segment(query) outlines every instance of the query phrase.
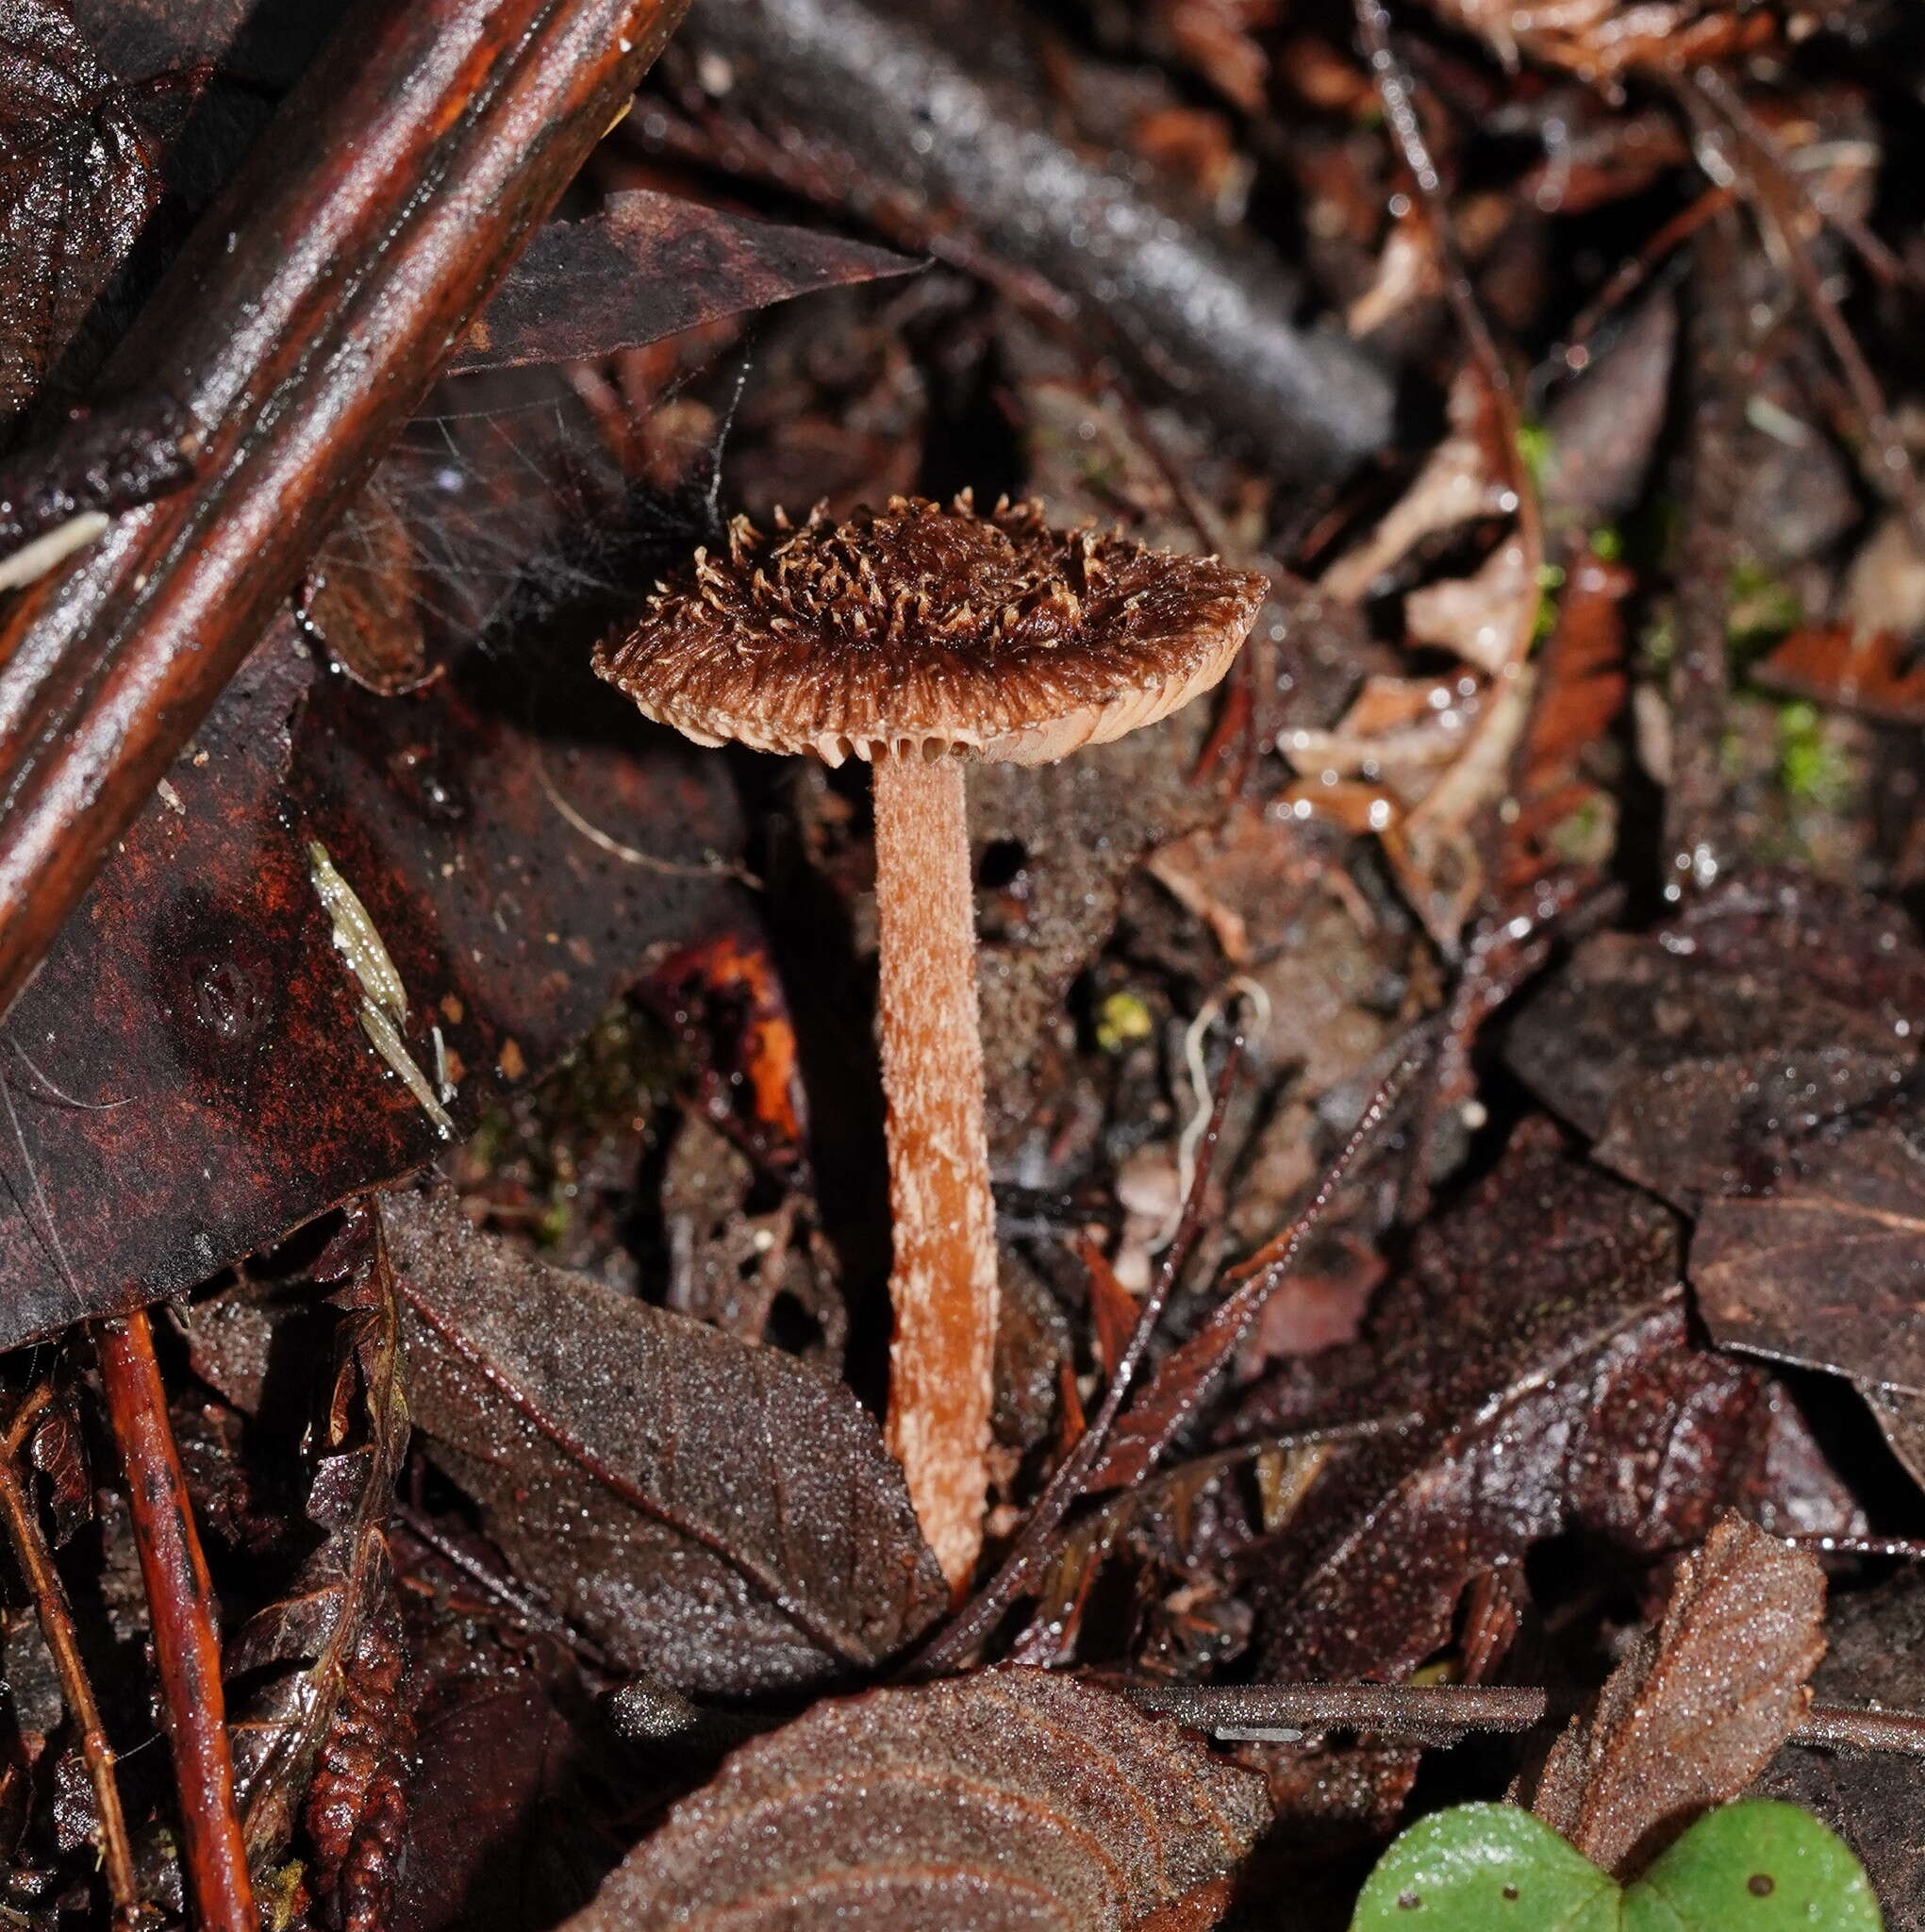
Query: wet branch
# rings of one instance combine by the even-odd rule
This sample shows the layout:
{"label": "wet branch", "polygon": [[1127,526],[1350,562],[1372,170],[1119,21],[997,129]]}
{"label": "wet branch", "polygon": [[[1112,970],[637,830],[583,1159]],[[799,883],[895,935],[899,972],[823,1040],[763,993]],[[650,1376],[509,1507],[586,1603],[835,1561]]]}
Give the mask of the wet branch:
{"label": "wet branch", "polygon": [[202,1932],[256,1932],[257,1922],[235,1790],[211,1582],[191,1509],[146,1314],[141,1311],[101,1323],[94,1335],[111,1425],[125,1467],[132,1524],[149,1606],[151,1632],[179,1797],[185,1868]]}

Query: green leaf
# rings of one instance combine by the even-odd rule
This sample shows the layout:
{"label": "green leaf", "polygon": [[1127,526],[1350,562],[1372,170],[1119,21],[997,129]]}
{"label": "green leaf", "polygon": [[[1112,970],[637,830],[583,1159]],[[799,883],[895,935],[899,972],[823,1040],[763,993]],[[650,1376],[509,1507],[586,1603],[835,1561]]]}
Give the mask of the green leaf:
{"label": "green leaf", "polygon": [[1623,1899],[1617,1883],[1531,1814],[1507,1804],[1468,1804],[1429,1816],[1408,1828],[1390,1845],[1364,1886],[1352,1932],[1619,1932]]}
{"label": "green leaf", "polygon": [[1624,1890],[1539,1821],[1512,1805],[1462,1805],[1419,1820],[1390,1845],[1365,1885],[1350,1932],[1881,1932],[1884,1924],[1864,1871],[1848,1844],[1805,1810],[1761,1797],[1708,1811],[1637,1881]]}
{"label": "green leaf", "polygon": [[1881,1932],[1883,1919],[1866,1874],[1849,1847],[1817,1819],[1796,1807],[1775,1801],[1747,1800],[1714,1809],[1697,1822],[1625,1894],[1624,1932],[1782,1932],[1821,1926],[1828,1932]]}

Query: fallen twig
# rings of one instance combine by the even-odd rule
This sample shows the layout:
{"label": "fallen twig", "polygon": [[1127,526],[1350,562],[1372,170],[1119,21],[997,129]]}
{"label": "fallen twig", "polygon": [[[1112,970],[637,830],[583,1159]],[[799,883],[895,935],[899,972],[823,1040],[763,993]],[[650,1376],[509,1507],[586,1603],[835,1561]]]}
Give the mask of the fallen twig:
{"label": "fallen twig", "polygon": [[1687,329],[1692,408],[1687,431],[1686,487],[1677,599],[1677,641],[1670,679],[1671,749],[1665,808],[1662,891],[1673,902],[1688,888],[1708,888],[1728,871],[1736,858],[1731,833],[1722,746],[1731,674],[1728,641],[1735,544],[1734,519],[1744,476],[1740,450],[1745,436],[1742,301],[1735,216],[1726,211],[1699,232]]}
{"label": "fallen twig", "polygon": [[235,1790],[211,1582],[196,1529],[171,1426],[148,1318],[141,1311],[99,1324],[94,1341],[112,1426],[125,1468],[133,1528],[148,1602],[152,1640],[178,1790],[184,1866],[202,1932],[257,1932],[258,1924]]}
{"label": "fallen twig", "polygon": [[82,1657],[72,1607],[18,1461],[47,1400],[44,1383],[23,1401],[0,1444],[0,1515],[34,1600],[39,1622],[58,1675],[64,1703],[77,1733],[99,1819],[102,1861],[117,1918],[128,1920],[141,1903],[131,1849],[119,1793],[114,1757]]}
{"label": "fallen twig", "polygon": [[[1220,1686],[1128,1684],[1117,1686],[1133,1703],[1220,1736],[1253,1741],[1294,1742],[1320,1730],[1364,1730],[1433,1741],[1443,1736],[1471,1732],[1518,1733],[1569,1715],[1580,1701],[1575,1694],[1559,1699],[1541,1687],[1371,1684]],[[1815,1702],[1789,1733],[1788,1741],[1801,1745],[1857,1751],[1925,1755],[1925,1714]]]}
{"label": "fallen twig", "polygon": [[1374,453],[1390,440],[1391,382],[1342,336],[1297,326],[1291,280],[1270,256],[1229,234],[1203,232],[1163,208],[1122,170],[1090,159],[1061,139],[1029,94],[973,69],[906,13],[847,0],[732,0],[696,7],[689,35],[726,63],[731,99],[784,119],[847,154],[862,174],[927,208],[936,247],[942,232],[967,225],[990,251],[1070,296],[1081,321],[1251,446],[1273,469],[1302,478],[1326,477]]}

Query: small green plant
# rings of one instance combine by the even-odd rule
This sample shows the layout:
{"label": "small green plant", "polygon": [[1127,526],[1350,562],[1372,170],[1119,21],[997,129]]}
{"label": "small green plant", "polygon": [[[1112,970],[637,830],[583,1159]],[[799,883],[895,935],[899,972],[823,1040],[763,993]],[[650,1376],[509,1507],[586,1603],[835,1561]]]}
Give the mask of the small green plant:
{"label": "small green plant", "polygon": [[1792,1805],[1747,1799],[1708,1811],[1631,1884],[1622,1886],[1530,1813],[1503,1803],[1467,1804],[1422,1819],[1394,1840],[1365,1884],[1351,1932],[1882,1932],[1883,1919],[1866,1874],[1849,1847],[1815,1817]]}

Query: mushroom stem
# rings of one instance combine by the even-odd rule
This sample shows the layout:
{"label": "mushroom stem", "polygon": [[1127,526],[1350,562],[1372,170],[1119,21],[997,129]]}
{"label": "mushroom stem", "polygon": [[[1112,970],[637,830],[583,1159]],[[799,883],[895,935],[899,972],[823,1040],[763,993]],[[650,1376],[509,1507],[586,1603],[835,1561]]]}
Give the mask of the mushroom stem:
{"label": "mushroom stem", "polygon": [[879,751],[873,774],[880,966],[880,1015],[894,1250],[890,1285],[894,1322],[888,1436],[924,1533],[954,1591],[966,1589],[981,1546],[998,1293],[993,1203],[989,1185],[975,969],[974,905],[961,759]]}

